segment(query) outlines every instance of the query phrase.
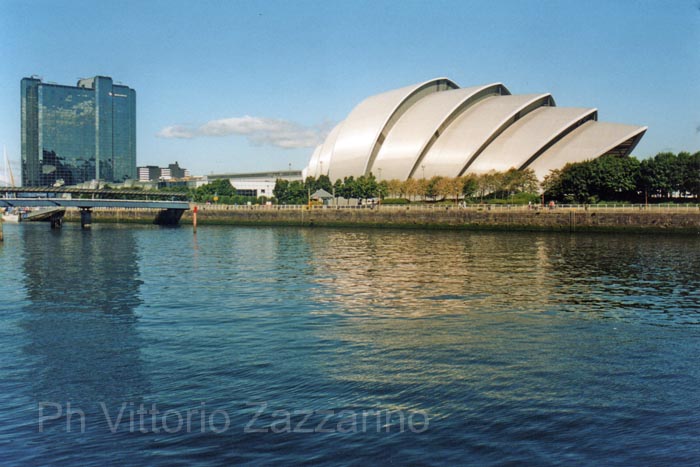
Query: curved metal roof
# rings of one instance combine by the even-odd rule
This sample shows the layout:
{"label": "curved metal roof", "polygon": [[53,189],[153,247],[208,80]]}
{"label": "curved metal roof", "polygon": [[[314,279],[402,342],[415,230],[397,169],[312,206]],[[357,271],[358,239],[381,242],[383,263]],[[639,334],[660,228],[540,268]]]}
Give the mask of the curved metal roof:
{"label": "curved metal roof", "polygon": [[508,90],[500,83],[490,84],[435,93],[425,97],[410,107],[396,123],[388,134],[377,154],[372,166],[368,168],[378,179],[406,179],[421,159],[427,149],[438,137],[443,130],[462,112],[480,100],[490,96],[505,94],[509,94]]}
{"label": "curved metal roof", "polygon": [[317,164],[316,172],[317,176],[324,175],[328,175],[331,165],[334,146],[341,128],[344,122],[342,121],[334,127],[326,138],[322,146]]}
{"label": "curved metal roof", "polygon": [[448,126],[428,151],[419,166],[409,175],[416,178],[421,177],[444,176],[453,177],[458,176],[468,170],[469,166],[482,150],[515,121],[535,109],[542,106],[555,105],[552,96],[548,93],[542,94],[502,96],[489,97],[468,108]]}
{"label": "curved metal roof", "polygon": [[541,107],[532,111],[515,122],[506,129],[492,142],[485,148],[469,167],[469,173],[486,173],[493,170],[500,171],[506,171],[512,168],[518,169],[536,157],[558,138],[562,136],[587,120],[597,119],[597,110],[593,108]]}
{"label": "curved metal roof", "polygon": [[615,123],[588,121],[561,139],[526,167],[534,170],[537,177],[541,180],[552,170],[562,168],[566,163],[580,162],[593,159],[612,152],[617,152],[620,156],[629,155],[648,128],[644,126],[637,126]]}
{"label": "curved metal roof", "polygon": [[346,119],[338,135],[333,149],[332,162],[329,169],[329,175],[333,180],[351,176],[357,176],[365,173],[369,167],[381,144],[393,125],[409,107],[426,95],[436,92],[458,88],[457,84],[446,78],[438,78],[421,83],[390,91],[367,98],[355,107]]}
{"label": "curved metal roof", "polygon": [[303,173],[302,175],[304,179],[308,176],[311,176],[315,178],[319,176],[318,171],[318,166],[319,158],[323,145],[324,144],[319,144],[315,149],[310,159],[307,167],[302,171]]}
{"label": "curved metal roof", "polygon": [[304,173],[312,176],[327,175],[334,180],[371,173],[381,179],[441,176],[453,177],[467,173],[483,173],[487,171],[532,168],[539,178],[553,168],[561,168],[565,163],[595,158],[608,153],[629,154],[644,134],[646,127],[597,122],[597,110],[590,108],[557,108],[551,94],[512,95],[499,83],[462,89],[446,77],[431,80],[369,97],[354,108],[348,117],[331,131],[322,145],[315,149]]}

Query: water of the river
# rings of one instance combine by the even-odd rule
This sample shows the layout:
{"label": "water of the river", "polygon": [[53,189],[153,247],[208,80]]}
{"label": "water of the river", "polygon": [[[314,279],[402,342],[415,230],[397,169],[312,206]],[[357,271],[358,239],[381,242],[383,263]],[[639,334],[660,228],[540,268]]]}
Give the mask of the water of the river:
{"label": "water of the river", "polygon": [[700,461],[700,238],[680,236],[660,236],[211,227],[166,229],[154,227],[96,225],[88,232],[73,224],[53,232],[45,224],[5,225],[5,243],[0,245],[0,465],[102,466],[107,465],[407,465],[698,465]]}

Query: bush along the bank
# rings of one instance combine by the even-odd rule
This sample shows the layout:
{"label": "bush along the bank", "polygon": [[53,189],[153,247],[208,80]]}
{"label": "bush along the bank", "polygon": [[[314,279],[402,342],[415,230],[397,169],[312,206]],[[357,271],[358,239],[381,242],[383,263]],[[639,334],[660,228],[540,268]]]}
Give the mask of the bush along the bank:
{"label": "bush along the bank", "polygon": [[564,202],[595,203],[602,200],[609,201],[637,202],[674,201],[697,201],[700,194],[700,152],[693,153],[682,152],[677,154],[669,153],[660,153],[651,158],[640,161],[633,157],[623,157],[608,155],[589,161],[568,164],[561,169],[553,171],[544,179],[542,186],[546,197]]}

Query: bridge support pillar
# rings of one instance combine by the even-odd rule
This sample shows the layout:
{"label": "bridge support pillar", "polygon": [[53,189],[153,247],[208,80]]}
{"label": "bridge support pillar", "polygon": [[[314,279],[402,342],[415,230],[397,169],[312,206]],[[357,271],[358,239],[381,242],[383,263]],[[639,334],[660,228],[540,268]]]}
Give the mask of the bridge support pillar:
{"label": "bridge support pillar", "polygon": [[155,224],[162,225],[171,225],[169,226],[177,225],[184,212],[184,209],[174,209],[171,208],[159,211],[157,215],[155,220]]}
{"label": "bridge support pillar", "polygon": [[90,208],[81,208],[80,210],[81,222],[81,227],[86,230],[91,228],[91,222],[92,212]]}
{"label": "bridge support pillar", "polygon": [[51,229],[61,229],[62,225],[62,216],[55,216],[50,219],[50,223]]}

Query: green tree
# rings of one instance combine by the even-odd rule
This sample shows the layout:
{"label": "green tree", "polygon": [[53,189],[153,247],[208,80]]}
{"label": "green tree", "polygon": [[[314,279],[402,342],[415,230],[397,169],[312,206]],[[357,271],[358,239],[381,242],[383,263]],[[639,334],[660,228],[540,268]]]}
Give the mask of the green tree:
{"label": "green tree", "polygon": [[593,194],[590,188],[590,182],[592,178],[592,173],[590,164],[583,162],[581,163],[570,163],[565,165],[560,171],[556,172],[557,179],[552,179],[552,174],[546,178],[545,182],[548,187],[545,193],[545,197],[551,198],[570,203],[575,202],[591,202]]}
{"label": "green tree", "polygon": [[533,169],[525,169],[523,170],[516,170],[517,174],[510,179],[510,187],[514,193],[536,193],[538,190],[539,182]]}
{"label": "green tree", "polygon": [[317,182],[315,178],[311,176],[307,176],[304,182],[304,188],[312,193],[316,191],[317,189]]}
{"label": "green tree", "polygon": [[469,175],[462,177],[462,193],[466,199],[474,196],[479,188],[479,184],[476,176],[470,173]]}
{"label": "green tree", "polygon": [[346,198],[356,198],[357,189],[354,176],[344,177],[341,187],[340,191],[340,195]]}
{"label": "green tree", "polygon": [[330,193],[332,193],[333,189],[333,185],[327,175],[321,175],[317,178],[316,183],[316,189],[322,189]]}
{"label": "green tree", "polygon": [[426,188],[425,195],[435,201],[440,194],[440,182],[443,177],[437,176],[432,176],[427,182]]}
{"label": "green tree", "polygon": [[640,166],[639,162],[636,158],[630,157],[621,157],[613,155],[606,155],[585,163],[590,166],[590,173],[591,177],[589,187],[592,195],[605,200],[630,200],[636,197]]}
{"label": "green tree", "polygon": [[375,198],[380,196],[379,186],[377,181],[374,175],[371,173],[368,175],[363,175],[359,177],[356,181],[356,194],[358,198],[363,199]]}
{"label": "green tree", "polygon": [[289,185],[289,181],[285,179],[277,179],[275,186],[273,190],[273,194],[279,204],[287,204]]}
{"label": "green tree", "polygon": [[287,204],[293,204],[300,205],[308,203],[308,190],[306,186],[300,181],[296,180],[290,182],[288,187],[287,196]]}
{"label": "green tree", "polygon": [[683,195],[688,195],[696,197],[696,198],[700,196],[700,152],[697,152],[691,155],[689,152],[682,152],[678,154],[678,160],[677,162],[680,175],[677,189]]}
{"label": "green tree", "polygon": [[563,191],[562,186],[562,169],[553,169],[545,176],[540,184],[540,189],[544,192],[545,196],[552,197],[556,199],[561,199]]}
{"label": "green tree", "polygon": [[343,193],[343,181],[339,179],[338,179],[334,182],[333,187],[333,189],[335,193],[336,196],[345,196],[341,193]]}
{"label": "green tree", "polygon": [[389,185],[388,181],[384,180],[383,180],[377,184],[377,196],[381,199],[383,199],[387,197],[389,193]]}
{"label": "green tree", "polygon": [[656,195],[661,197],[670,198],[675,186],[677,183],[676,174],[677,166],[676,162],[677,158],[674,153],[667,152],[657,154],[649,163],[649,167],[651,176],[651,192]]}
{"label": "green tree", "polygon": [[308,201],[308,190],[305,184],[298,180],[292,181],[277,179],[273,193],[276,199],[279,204],[306,204]]}
{"label": "green tree", "polygon": [[194,197],[195,201],[204,202],[213,202],[215,197],[219,197],[222,202],[224,197],[231,197],[236,195],[236,190],[228,179],[216,179],[209,183],[201,186],[196,189],[194,193]]}
{"label": "green tree", "polygon": [[653,163],[652,159],[646,159],[641,161],[637,178],[637,189],[643,194],[645,202],[648,202],[649,196],[653,196],[655,189],[655,179]]}
{"label": "green tree", "polygon": [[700,152],[696,152],[689,157],[686,161],[687,166],[686,177],[684,181],[685,187],[689,194],[696,197],[696,199],[700,199]]}

